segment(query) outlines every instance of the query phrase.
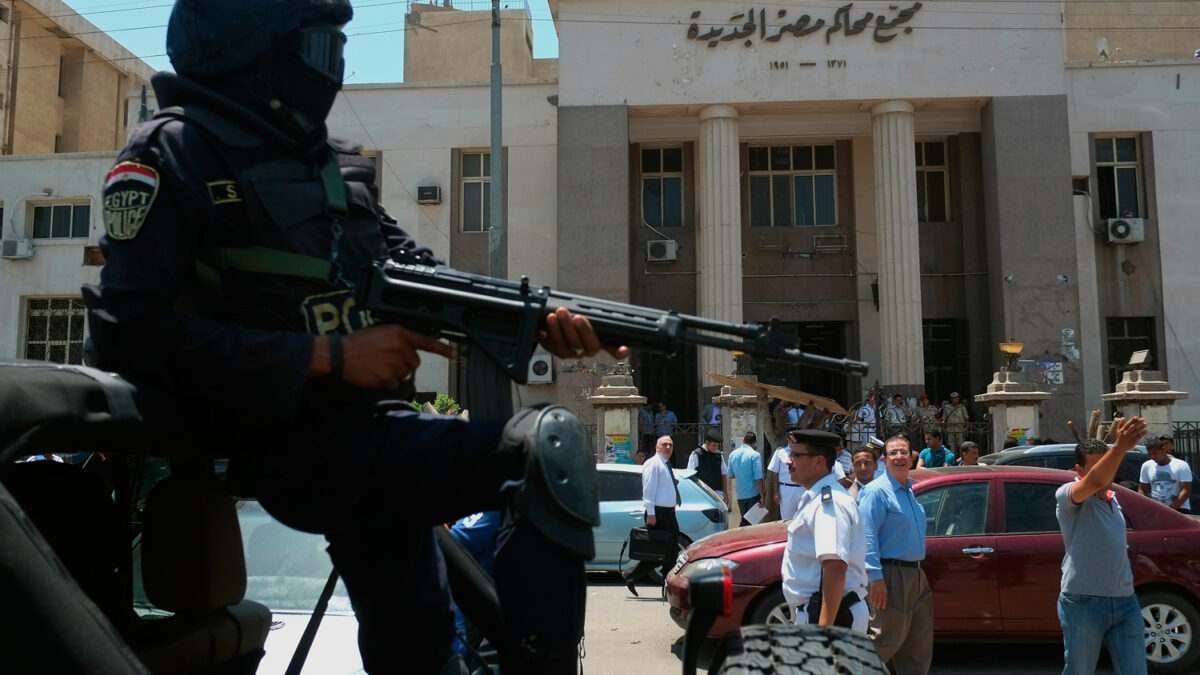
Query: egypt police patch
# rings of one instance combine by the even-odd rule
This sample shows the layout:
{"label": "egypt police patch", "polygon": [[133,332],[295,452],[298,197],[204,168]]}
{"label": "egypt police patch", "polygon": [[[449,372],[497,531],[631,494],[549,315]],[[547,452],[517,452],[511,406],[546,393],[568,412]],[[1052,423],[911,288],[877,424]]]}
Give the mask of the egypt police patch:
{"label": "egypt police patch", "polygon": [[121,240],[127,240],[135,237],[144,223],[157,192],[159,181],[158,173],[154,168],[135,162],[126,161],[116,165],[106,179],[105,187],[103,216],[107,233],[110,238]]}

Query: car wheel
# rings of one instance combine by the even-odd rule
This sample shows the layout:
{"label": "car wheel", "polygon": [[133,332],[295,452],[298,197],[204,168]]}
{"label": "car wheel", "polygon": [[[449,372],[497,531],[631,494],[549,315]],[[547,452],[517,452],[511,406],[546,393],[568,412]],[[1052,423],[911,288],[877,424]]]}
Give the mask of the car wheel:
{"label": "car wheel", "polygon": [[[687,536],[680,534],[677,541],[678,547],[675,559],[678,560],[678,555],[684,551],[690,546],[692,542]],[[649,579],[655,584],[660,586],[665,582],[658,568],[656,566],[648,575]]]}
{"label": "car wheel", "polygon": [[888,672],[876,652],[872,640],[865,635],[841,627],[821,627],[806,625],[762,625],[745,627],[725,637],[723,646],[724,660],[715,671],[719,673],[768,673],[783,672],[826,673],[852,673],[864,675],[884,675]]}
{"label": "car wheel", "polygon": [[1149,669],[1156,672],[1175,673],[1190,671],[1200,655],[1200,633],[1200,615],[1190,602],[1172,592],[1154,591],[1141,594],[1139,599],[1146,632],[1146,652]]}
{"label": "car wheel", "polygon": [[774,625],[791,625],[795,624],[793,609],[786,601],[781,588],[774,588],[761,596],[755,603],[752,610],[747,613],[743,625],[763,624]]}

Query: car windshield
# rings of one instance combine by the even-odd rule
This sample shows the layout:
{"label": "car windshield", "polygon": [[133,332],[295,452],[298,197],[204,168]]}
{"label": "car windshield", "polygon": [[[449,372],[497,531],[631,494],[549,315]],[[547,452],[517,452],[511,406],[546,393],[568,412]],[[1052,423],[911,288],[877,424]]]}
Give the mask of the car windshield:
{"label": "car windshield", "polygon": [[[295,611],[312,612],[332,570],[332,563],[326,551],[326,542],[323,536],[294,530],[275,520],[255,501],[240,501],[238,505],[238,515],[246,558],[247,578],[246,598],[260,603],[275,611]],[[351,612],[351,606],[344,584],[339,580],[329,604],[328,612]]]}

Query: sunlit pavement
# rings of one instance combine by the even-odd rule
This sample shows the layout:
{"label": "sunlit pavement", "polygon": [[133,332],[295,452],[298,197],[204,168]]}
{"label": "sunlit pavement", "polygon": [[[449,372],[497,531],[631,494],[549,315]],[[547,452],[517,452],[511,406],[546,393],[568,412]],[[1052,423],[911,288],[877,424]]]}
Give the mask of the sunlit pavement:
{"label": "sunlit pavement", "polygon": [[[667,604],[661,597],[659,588],[647,582],[638,586],[640,597],[631,596],[618,575],[593,573],[588,575],[589,587],[585,632],[586,657],[583,662],[583,672],[601,674],[631,672],[648,675],[674,675],[681,672],[681,653],[683,631],[669,617]],[[978,644],[940,643],[935,645],[932,673],[938,675],[972,675],[980,673],[1035,675],[1056,675],[1062,671],[1062,653],[1060,644]],[[708,641],[701,653],[701,673],[707,664],[705,658],[715,648],[715,641]],[[1105,656],[1096,673],[1108,675],[1113,672]]]}

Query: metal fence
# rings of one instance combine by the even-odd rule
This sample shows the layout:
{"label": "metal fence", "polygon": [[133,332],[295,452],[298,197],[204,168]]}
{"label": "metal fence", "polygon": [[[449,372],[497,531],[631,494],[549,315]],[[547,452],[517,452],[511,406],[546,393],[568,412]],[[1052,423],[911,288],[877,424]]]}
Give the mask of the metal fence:
{"label": "metal fence", "polygon": [[1172,435],[1174,442],[1174,452],[1175,456],[1186,461],[1195,470],[1199,466],[1196,462],[1200,461],[1200,422],[1194,421],[1185,421],[1173,423]]}
{"label": "metal fence", "polygon": [[[987,454],[1000,450],[993,448],[990,417],[983,420],[960,425],[945,424],[940,421],[925,422],[918,420],[910,420],[900,426],[881,421],[871,434],[882,440],[898,435],[906,436],[915,452],[927,447],[924,437],[925,433],[935,429],[941,432],[944,445],[949,448],[957,455],[959,449],[957,445],[962,441],[973,441],[979,446],[981,455]],[[851,422],[846,429],[846,438],[850,440],[860,437],[855,428],[855,423]]]}

